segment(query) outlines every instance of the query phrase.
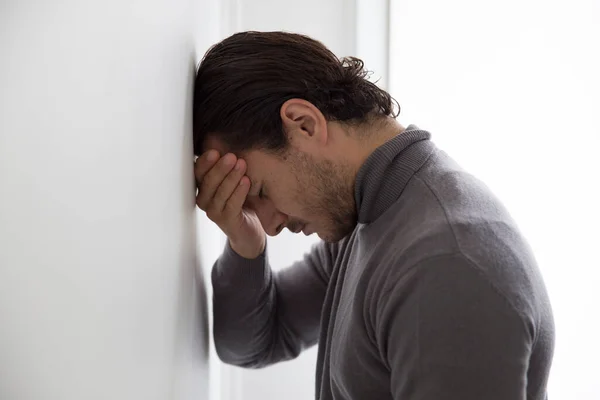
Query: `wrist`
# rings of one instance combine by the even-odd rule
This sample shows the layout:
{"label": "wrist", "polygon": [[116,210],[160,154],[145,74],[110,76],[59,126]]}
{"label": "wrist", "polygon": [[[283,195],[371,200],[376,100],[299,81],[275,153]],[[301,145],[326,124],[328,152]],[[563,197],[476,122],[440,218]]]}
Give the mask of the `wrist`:
{"label": "wrist", "polygon": [[229,239],[229,244],[232,250],[241,257],[246,259],[253,260],[257,258],[263,254],[265,250],[266,244],[266,238],[263,238],[261,242],[256,245],[245,243],[237,243]]}

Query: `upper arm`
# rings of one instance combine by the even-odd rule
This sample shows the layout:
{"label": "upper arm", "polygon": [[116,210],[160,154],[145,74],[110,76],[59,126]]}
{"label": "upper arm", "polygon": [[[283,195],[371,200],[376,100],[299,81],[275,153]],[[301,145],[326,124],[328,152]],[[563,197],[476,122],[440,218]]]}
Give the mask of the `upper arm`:
{"label": "upper arm", "polygon": [[379,318],[378,331],[378,340],[383,348],[391,376],[391,391],[394,399],[429,400],[439,399],[452,400],[513,400],[526,398],[527,372],[533,337],[523,318],[510,303],[510,299],[496,289],[479,270],[461,255],[449,255],[428,260],[416,266],[408,273],[412,275],[399,286],[392,286]]}

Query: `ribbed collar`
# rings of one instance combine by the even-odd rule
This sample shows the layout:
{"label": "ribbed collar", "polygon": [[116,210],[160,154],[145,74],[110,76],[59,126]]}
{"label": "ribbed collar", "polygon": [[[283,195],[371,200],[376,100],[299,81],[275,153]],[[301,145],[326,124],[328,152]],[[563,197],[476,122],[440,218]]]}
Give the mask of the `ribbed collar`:
{"label": "ribbed collar", "polygon": [[434,144],[429,140],[431,137],[430,133],[411,124],[405,130],[376,149],[367,159],[358,171],[355,183],[355,197],[358,213],[358,222],[366,224],[373,222],[398,200],[404,189],[414,174],[427,160],[435,148]]}

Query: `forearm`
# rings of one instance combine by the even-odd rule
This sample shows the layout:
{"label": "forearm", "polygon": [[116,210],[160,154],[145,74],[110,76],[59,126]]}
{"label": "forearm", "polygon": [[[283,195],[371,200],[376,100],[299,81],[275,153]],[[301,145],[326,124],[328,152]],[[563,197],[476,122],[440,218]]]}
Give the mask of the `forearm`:
{"label": "forearm", "polygon": [[219,356],[224,362],[240,366],[253,367],[259,365],[266,356],[269,346],[272,341],[274,301],[275,288],[272,274],[265,251],[255,259],[246,259],[237,254],[228,243],[224,252],[214,265],[212,273],[214,325],[214,336],[216,349]]}
{"label": "forearm", "polygon": [[214,293],[214,327],[215,343],[219,357],[225,362],[244,367],[260,367],[296,357],[304,349],[316,343],[319,331],[320,314],[327,286],[328,275],[325,271],[330,268],[332,256],[330,247],[322,243],[317,245],[302,259],[276,273],[271,271],[265,251],[258,258],[250,260],[237,255],[229,245],[214,267],[212,277]]}

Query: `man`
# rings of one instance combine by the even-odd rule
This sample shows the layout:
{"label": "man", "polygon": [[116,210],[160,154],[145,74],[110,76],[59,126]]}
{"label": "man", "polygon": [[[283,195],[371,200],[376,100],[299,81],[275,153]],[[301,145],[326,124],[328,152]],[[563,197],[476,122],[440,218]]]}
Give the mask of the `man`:
{"label": "man", "polygon": [[[508,213],[485,185],[464,171],[430,141],[430,133],[411,124],[405,128],[396,121],[397,111],[389,94],[368,81],[360,59],[338,59],[320,43],[304,36],[278,32],[245,32],[231,36],[209,50],[198,69],[194,103],[195,170],[198,186],[197,203],[228,237],[228,244],[213,269],[215,345],[223,362],[254,369],[296,357],[302,350],[318,343],[316,399],[363,399],[473,400],[544,399],[555,339],[550,303],[533,254]],[[271,271],[266,254],[265,234],[276,235],[285,227],[294,232],[317,233],[322,240],[302,260],[277,273]]]}

